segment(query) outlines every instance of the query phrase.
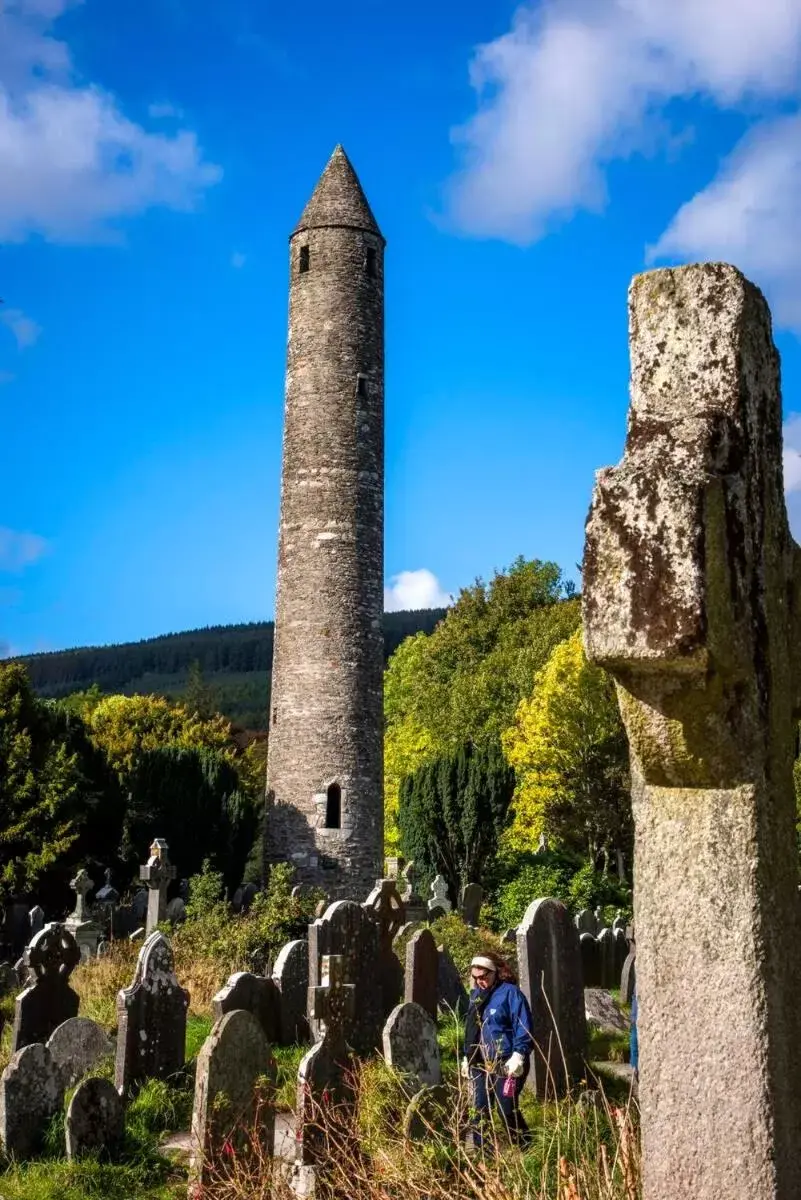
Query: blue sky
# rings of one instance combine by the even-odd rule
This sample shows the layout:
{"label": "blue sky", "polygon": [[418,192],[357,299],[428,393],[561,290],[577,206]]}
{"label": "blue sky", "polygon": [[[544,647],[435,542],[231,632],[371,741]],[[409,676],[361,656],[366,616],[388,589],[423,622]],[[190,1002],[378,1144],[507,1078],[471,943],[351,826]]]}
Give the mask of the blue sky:
{"label": "blue sky", "polygon": [[387,580],[390,605],[431,603],[522,555],[556,560],[575,578],[594,471],[621,456],[627,405],[626,289],[631,275],[653,264],[722,257],[739,264],[769,295],[783,358],[787,481],[791,511],[801,516],[801,355],[801,118],[798,114],[801,0],[557,0],[531,4],[357,0],[291,6],[260,0],[84,0],[7,0],[0,10],[0,373],[3,431],[0,479],[0,645],[7,653],[127,640],[212,623],[262,619],[272,616],[286,323],[287,238],[336,141],[348,149],[387,239]]}

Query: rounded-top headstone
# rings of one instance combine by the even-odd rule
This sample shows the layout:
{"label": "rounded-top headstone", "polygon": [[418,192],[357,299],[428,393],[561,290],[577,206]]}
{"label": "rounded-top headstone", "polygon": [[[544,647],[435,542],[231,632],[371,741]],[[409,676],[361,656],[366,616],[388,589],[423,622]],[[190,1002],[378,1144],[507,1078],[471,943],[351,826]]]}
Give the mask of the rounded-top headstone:
{"label": "rounded-top headstone", "polygon": [[104,1151],[113,1157],[121,1145],[124,1137],[124,1107],[122,1099],[110,1081],[103,1078],[92,1077],[83,1081],[76,1089],[69,1104],[65,1121],[65,1132],[67,1156],[72,1161],[83,1154]]}
{"label": "rounded-top headstone", "polygon": [[67,1088],[72,1086],[88,1072],[95,1068],[99,1062],[113,1052],[112,1043],[98,1024],[90,1019],[78,1016],[67,1019],[56,1028],[48,1040],[47,1045],[55,1065],[61,1075],[63,1086]]}

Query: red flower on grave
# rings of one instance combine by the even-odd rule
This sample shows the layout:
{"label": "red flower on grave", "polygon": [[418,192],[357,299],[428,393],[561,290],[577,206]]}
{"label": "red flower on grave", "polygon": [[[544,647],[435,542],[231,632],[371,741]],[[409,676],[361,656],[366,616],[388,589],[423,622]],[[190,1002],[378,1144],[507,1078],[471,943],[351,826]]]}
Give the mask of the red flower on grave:
{"label": "red flower on grave", "polygon": [[223,1144],[222,1149],[222,1154],[229,1156],[234,1156],[235,1151],[233,1146],[230,1140],[226,1140]]}

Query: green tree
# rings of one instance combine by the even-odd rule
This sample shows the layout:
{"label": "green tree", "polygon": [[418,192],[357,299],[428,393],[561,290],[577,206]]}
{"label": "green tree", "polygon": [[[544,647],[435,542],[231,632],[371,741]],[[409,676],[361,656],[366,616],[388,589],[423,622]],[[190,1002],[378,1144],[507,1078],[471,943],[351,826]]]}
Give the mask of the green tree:
{"label": "green tree", "polygon": [[186,685],[181,700],[182,705],[188,712],[205,720],[211,719],[217,711],[217,697],[214,689],[206,682],[202,666],[199,660],[195,659],[189,666]]}
{"label": "green tree", "polygon": [[401,782],[398,820],[402,852],[417,864],[423,876],[429,879],[440,872],[445,878],[452,896],[455,900],[462,884],[484,881],[497,851],[500,836],[509,816],[509,808],[514,789],[514,773],[505,761],[499,745],[495,742],[485,746],[465,745],[424,764]]}
{"label": "green tree", "polygon": [[83,778],[77,753],[69,750],[64,740],[60,739],[52,713],[34,697],[24,668],[18,663],[0,664],[0,858],[0,889],[4,894],[33,888],[45,872],[65,855],[77,839],[85,814],[82,808]]}
{"label": "green tree", "polygon": [[589,855],[591,862],[603,855],[606,869],[615,851],[621,876],[623,856],[628,857],[633,838],[628,765],[628,748],[611,676],[587,661],[579,629],[568,640],[556,646],[544,667],[538,672],[532,694],[518,706],[515,722],[502,739],[506,755],[516,772],[515,817],[504,838],[506,848],[518,852],[535,851],[540,833],[547,833],[560,846]]}

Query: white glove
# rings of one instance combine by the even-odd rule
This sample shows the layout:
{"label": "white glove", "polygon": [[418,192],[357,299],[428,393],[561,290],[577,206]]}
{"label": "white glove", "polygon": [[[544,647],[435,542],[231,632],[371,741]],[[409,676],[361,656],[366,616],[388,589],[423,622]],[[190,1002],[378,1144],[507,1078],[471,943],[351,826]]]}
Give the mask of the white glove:
{"label": "white glove", "polygon": [[513,1052],[509,1059],[505,1062],[505,1072],[508,1077],[518,1077],[522,1075],[524,1070],[525,1061],[522,1055],[518,1052]]}
{"label": "white glove", "polygon": [[463,1057],[461,1061],[460,1072],[463,1079],[468,1079],[470,1074],[468,1061],[467,1057]]}

